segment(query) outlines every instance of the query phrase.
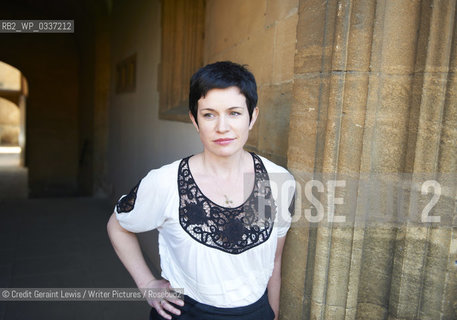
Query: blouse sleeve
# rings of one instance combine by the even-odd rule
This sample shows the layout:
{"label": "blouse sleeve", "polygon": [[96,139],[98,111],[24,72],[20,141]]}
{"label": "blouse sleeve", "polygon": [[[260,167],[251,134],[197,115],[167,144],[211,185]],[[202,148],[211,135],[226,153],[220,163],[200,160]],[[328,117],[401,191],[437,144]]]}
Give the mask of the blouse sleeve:
{"label": "blouse sleeve", "polygon": [[157,228],[163,224],[165,220],[165,214],[166,208],[165,204],[167,200],[167,188],[164,183],[161,183],[160,168],[149,172],[127,195],[123,195],[119,200],[115,208],[116,217],[123,228],[134,233],[145,232]]}
{"label": "blouse sleeve", "polygon": [[278,201],[277,212],[277,218],[275,222],[277,227],[277,237],[284,237],[287,233],[290,227],[293,214],[294,214],[295,202],[295,181],[292,175],[288,173],[281,173],[277,180],[278,192],[277,203]]}

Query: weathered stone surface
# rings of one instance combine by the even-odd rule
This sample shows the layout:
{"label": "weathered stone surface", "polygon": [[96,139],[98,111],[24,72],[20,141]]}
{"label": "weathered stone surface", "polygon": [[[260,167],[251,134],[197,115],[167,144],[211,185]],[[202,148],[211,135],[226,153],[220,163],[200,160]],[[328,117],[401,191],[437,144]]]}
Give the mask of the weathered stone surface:
{"label": "weathered stone surface", "polygon": [[348,30],[350,26],[350,19],[349,19],[351,7],[351,2],[347,1],[347,2],[341,1],[343,2],[339,2],[334,10],[336,10],[334,26],[332,31],[328,30],[327,31],[333,38],[332,48],[331,65],[331,70],[341,71],[346,69],[347,59],[347,54],[348,50],[347,46],[349,34]]}
{"label": "weathered stone surface", "polygon": [[290,112],[292,97],[292,83],[285,83],[287,84],[279,85],[265,86],[261,88],[259,103],[262,109],[259,126],[259,132],[258,149],[264,154],[268,154],[287,155],[287,143],[288,137]]}
{"label": "weathered stone surface", "polygon": [[0,98],[0,125],[7,125],[18,126],[20,121],[20,112],[18,106],[11,102],[3,98]]}
{"label": "weathered stone surface", "polygon": [[392,315],[401,318],[413,318],[418,307],[421,288],[421,278],[424,266],[423,261],[427,248],[427,227],[406,227],[399,232],[397,236],[398,245],[397,243],[394,259],[394,264],[392,274],[392,279],[390,303],[390,311]]}
{"label": "weathered stone surface", "polygon": [[360,302],[358,305],[357,311],[355,319],[360,320],[371,320],[386,319],[387,315],[387,310],[383,307],[376,304],[368,303],[364,302]]}
{"label": "weathered stone surface", "polygon": [[430,231],[430,241],[428,245],[426,256],[427,256],[427,261],[424,267],[424,276],[423,291],[420,303],[420,311],[424,318],[428,318],[432,319],[441,313],[441,308],[444,296],[446,283],[448,260],[442,258],[448,255],[451,238],[452,228],[432,228]]}
{"label": "weathered stone surface", "polygon": [[265,21],[265,25],[270,25],[275,23],[276,21],[289,18],[289,17],[297,15],[299,0],[267,0],[266,6]]}
{"label": "weathered stone surface", "polygon": [[457,172],[457,144],[454,142],[457,141],[457,129],[455,125],[457,122],[457,79],[455,74],[449,75],[449,82],[447,88],[445,105],[443,111],[442,130],[440,138],[440,150],[438,162],[438,172],[453,173]]}
{"label": "weathered stone surface", "polygon": [[[336,225],[332,230],[332,234],[329,266],[328,269],[328,285],[326,301],[327,307],[326,314],[328,319],[342,319],[344,316],[344,310],[346,305],[348,290],[341,290],[341,288],[347,288],[349,279],[351,262],[351,253],[353,228],[347,227],[339,227]],[[338,215],[338,209],[336,213]]]}
{"label": "weathered stone surface", "polygon": [[[383,11],[376,14],[381,14],[383,20],[382,39],[382,54],[380,68],[381,71],[389,74],[407,74],[414,71],[416,44],[417,38],[410,35],[417,33],[420,16],[420,1],[400,1],[388,0]],[[375,33],[374,37],[381,35]]]}
{"label": "weathered stone surface", "polygon": [[212,62],[226,60],[230,60],[242,64],[246,64],[253,73],[255,75],[258,86],[260,86],[271,83],[272,77],[272,69],[264,66],[272,66],[274,59],[274,51],[272,47],[274,43],[275,31],[276,26],[274,26],[266,30],[259,30],[252,35],[232,46],[226,47],[224,50],[212,55],[208,57],[208,62]]}
{"label": "weathered stone surface", "polygon": [[280,312],[280,319],[285,320],[292,320],[296,319],[294,315],[299,315],[303,313],[303,292],[299,290],[292,289],[290,285],[283,279],[281,289]]}
{"label": "weathered stone surface", "polygon": [[457,318],[457,299],[456,295],[457,289],[457,272],[455,271],[457,267],[457,228],[452,228],[451,239],[450,237],[449,255],[446,272],[445,289],[441,306],[442,313],[443,315],[443,319],[449,320]]}
{"label": "weathered stone surface", "polygon": [[275,83],[280,83],[285,81],[292,82],[294,75],[294,57],[296,45],[296,29],[298,18],[297,14],[295,13],[282,20],[277,22],[276,26],[276,30],[274,50],[274,54],[272,82]]}
{"label": "weathered stone surface", "polygon": [[[300,6],[304,9],[300,9],[299,22],[297,26],[297,53],[295,59],[295,74],[301,75],[306,73],[317,72],[328,70],[329,66],[328,61],[332,51],[331,46],[332,41],[328,38],[333,35],[325,29],[331,24],[326,25],[326,11],[331,9],[326,8],[326,3],[319,0],[314,0],[310,1],[299,1],[304,4]],[[326,2],[330,6],[334,6],[337,2]]]}
{"label": "weathered stone surface", "polygon": [[322,303],[318,303],[313,300],[311,302],[311,309],[309,317],[311,319],[323,319],[325,307]]}
{"label": "weathered stone surface", "polygon": [[361,263],[363,252],[363,242],[365,231],[364,229],[359,227],[355,227],[353,231],[353,238],[351,248],[351,262],[349,271],[349,275],[347,291],[347,296],[346,307],[347,313],[345,319],[355,319],[357,311],[358,301],[358,294],[360,279],[360,274],[362,266]]}
{"label": "weathered stone surface", "polygon": [[303,310],[303,294],[305,279],[305,270],[306,263],[308,242],[306,230],[293,224],[290,231],[288,233],[286,243],[283,254],[283,261],[288,261],[288,263],[283,263],[282,268],[281,306],[282,319],[295,319],[289,315],[300,315]]}
{"label": "weathered stone surface", "polygon": [[449,59],[452,47],[452,41],[448,41],[448,39],[452,39],[453,33],[455,29],[454,23],[455,13],[455,1],[440,1],[435,3],[431,6],[432,10],[429,25],[430,28],[428,33],[429,41],[426,46],[427,50],[427,57],[425,67],[425,73],[445,73],[450,70]]}
{"label": "weathered stone surface", "polygon": [[347,54],[347,70],[366,72],[368,72],[370,68],[371,49],[373,37],[373,31],[375,20],[374,18],[376,5],[376,1],[357,0],[352,2],[352,7],[350,21],[350,31],[348,35]]}
{"label": "weathered stone surface", "polygon": [[[264,29],[265,21],[265,16],[267,1],[263,0],[245,1],[241,0],[229,1],[216,1],[207,1],[206,8],[206,12],[207,22],[205,31],[206,47],[206,60],[212,60],[211,57],[219,54],[231,47],[236,46],[241,42],[260,36],[258,32]],[[255,47],[254,51],[261,50],[261,47]],[[266,44],[271,45],[271,41]]]}

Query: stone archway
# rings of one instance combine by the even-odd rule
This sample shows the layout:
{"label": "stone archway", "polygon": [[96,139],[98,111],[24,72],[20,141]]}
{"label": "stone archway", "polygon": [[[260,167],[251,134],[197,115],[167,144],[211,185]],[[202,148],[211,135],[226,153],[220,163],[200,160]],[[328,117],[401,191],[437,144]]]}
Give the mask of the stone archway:
{"label": "stone archway", "polygon": [[26,98],[28,94],[28,89],[27,82],[20,70],[4,62],[0,62],[0,144],[2,154],[17,154],[17,163],[11,161],[15,156],[9,156],[6,165],[12,165],[16,164],[19,166],[25,166],[25,125],[26,103]]}
{"label": "stone archway", "polygon": [[26,79],[18,69],[4,62],[0,62],[0,199],[28,198],[28,171],[25,167],[25,128],[26,98],[28,94],[28,88]]}

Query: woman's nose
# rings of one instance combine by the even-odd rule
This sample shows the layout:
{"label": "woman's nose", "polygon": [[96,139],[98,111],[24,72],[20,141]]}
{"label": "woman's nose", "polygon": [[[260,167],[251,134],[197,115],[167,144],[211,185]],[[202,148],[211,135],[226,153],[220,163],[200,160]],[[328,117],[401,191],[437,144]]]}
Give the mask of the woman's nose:
{"label": "woman's nose", "polygon": [[218,119],[217,127],[217,131],[220,132],[224,132],[228,131],[228,122],[225,116],[220,116]]}

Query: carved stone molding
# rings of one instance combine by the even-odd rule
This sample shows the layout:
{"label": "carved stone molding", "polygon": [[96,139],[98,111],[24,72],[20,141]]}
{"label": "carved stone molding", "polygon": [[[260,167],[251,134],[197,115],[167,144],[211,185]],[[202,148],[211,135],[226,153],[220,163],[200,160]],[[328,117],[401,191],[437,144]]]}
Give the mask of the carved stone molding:
{"label": "carved stone molding", "polygon": [[[295,62],[294,97],[289,134],[288,165],[300,184],[323,173],[335,178],[352,177],[356,181],[363,176],[384,177],[392,185],[402,185],[406,199],[401,199],[382,185],[367,193],[361,182],[353,199],[335,207],[335,215],[353,214],[360,217],[383,215],[392,210],[396,216],[411,217],[429,201],[415,203],[413,196],[421,193],[417,178],[424,175],[441,185],[441,196],[430,213],[441,217],[441,223],[416,224],[407,219],[384,223],[323,224],[311,225],[305,218],[293,224],[284,253],[282,300],[289,308],[282,308],[282,319],[455,319],[457,300],[457,238],[455,234],[457,189],[454,182],[457,171],[457,85],[455,74],[457,59],[456,1],[433,1],[357,0],[325,1],[300,1]],[[303,196],[302,208],[310,208],[311,203]],[[345,190],[339,196],[348,196]],[[327,205],[324,194],[321,201]]]}

